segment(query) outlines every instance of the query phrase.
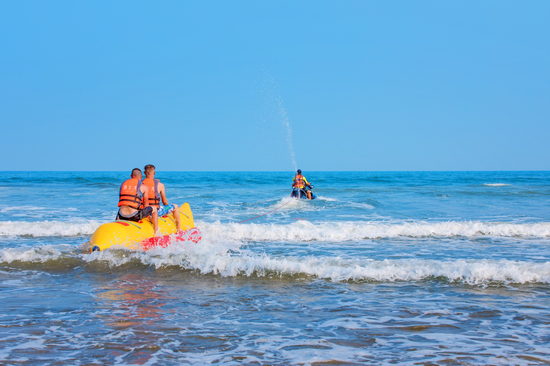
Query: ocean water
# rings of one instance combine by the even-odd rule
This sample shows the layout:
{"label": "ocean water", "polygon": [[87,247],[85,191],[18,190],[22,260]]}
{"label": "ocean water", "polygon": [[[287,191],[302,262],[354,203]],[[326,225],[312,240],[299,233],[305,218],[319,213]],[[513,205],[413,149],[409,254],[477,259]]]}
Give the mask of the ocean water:
{"label": "ocean water", "polygon": [[89,253],[85,244],[98,226],[115,218],[118,188],[129,172],[0,172],[0,365],[153,365],[221,363],[225,364],[314,365],[332,364],[475,365],[525,365],[550,364],[550,172],[303,172],[315,186],[316,201],[289,199],[293,172],[160,172],[156,175],[165,183],[170,203],[189,202],[204,239],[197,244],[182,243],[145,253],[120,250]]}

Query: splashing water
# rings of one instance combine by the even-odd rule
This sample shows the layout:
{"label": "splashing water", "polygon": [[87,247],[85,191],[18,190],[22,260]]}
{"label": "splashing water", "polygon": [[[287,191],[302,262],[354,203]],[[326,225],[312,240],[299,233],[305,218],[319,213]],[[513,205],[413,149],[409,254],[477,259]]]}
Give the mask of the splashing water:
{"label": "splashing water", "polygon": [[295,154],[293,146],[293,141],[292,130],[290,124],[287,111],[284,107],[283,101],[281,95],[276,91],[279,87],[278,84],[272,76],[264,69],[265,78],[270,86],[263,90],[276,104],[276,112],[282,123],[282,128],[284,129],[286,141],[288,147],[291,160],[295,172],[297,170],[297,166]]}
{"label": "splashing water", "polygon": [[297,167],[293,145],[292,130],[290,126],[290,122],[288,118],[286,109],[283,106],[282,100],[279,96],[278,104],[279,110],[282,120],[283,127],[286,131],[286,138],[288,146],[290,153],[291,160],[294,167],[294,171],[296,171]]}

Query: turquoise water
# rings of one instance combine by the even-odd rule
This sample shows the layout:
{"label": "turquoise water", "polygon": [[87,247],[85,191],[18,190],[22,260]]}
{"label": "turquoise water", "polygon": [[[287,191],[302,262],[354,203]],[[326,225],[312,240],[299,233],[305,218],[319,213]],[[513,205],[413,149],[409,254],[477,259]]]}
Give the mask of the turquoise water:
{"label": "turquoise water", "polygon": [[[165,183],[170,203],[189,202],[204,239],[197,244],[181,243],[146,253],[119,250],[88,254],[85,243],[98,226],[115,218],[118,188],[129,172],[0,172],[0,364],[141,364],[196,364],[220,362],[227,364],[516,364],[550,364],[550,172],[303,172],[315,186],[316,201],[289,199],[293,172],[196,172],[190,173],[158,172],[156,177]],[[237,223],[273,211],[243,224]]]}

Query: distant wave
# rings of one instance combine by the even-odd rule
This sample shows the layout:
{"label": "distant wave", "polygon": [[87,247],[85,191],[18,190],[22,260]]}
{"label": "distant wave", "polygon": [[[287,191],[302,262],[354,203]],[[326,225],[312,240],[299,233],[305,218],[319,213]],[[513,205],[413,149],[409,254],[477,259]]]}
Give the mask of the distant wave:
{"label": "distant wave", "polygon": [[303,220],[283,225],[267,224],[244,224],[198,223],[197,227],[201,228],[206,235],[212,237],[239,240],[274,241],[284,240],[289,241],[349,241],[365,239],[374,239],[404,237],[455,237],[459,236],[466,237],[488,236],[505,237],[534,237],[541,238],[550,237],[550,223],[517,224],[507,223],[461,222],[454,221],[433,223],[425,222],[398,223],[358,222],[332,222],[316,224]]}
{"label": "distant wave", "polygon": [[[319,241],[323,242],[406,237],[416,238],[429,237],[475,237],[484,236],[507,237],[542,238],[550,237],[550,222],[517,224],[509,223],[465,222],[456,221],[442,222],[423,222],[385,223],[365,221],[332,222],[314,223],[304,220],[298,220],[288,224],[220,223],[196,222],[196,226],[202,230],[205,236],[213,239],[247,241]],[[48,221],[32,222],[0,222],[0,236],[57,237],[90,236],[102,223],[92,220],[80,223]]]}
{"label": "distant wave", "polygon": [[75,267],[84,265],[91,266],[97,270],[107,270],[126,267],[130,262],[133,269],[137,265],[156,268],[177,268],[226,277],[250,276],[259,277],[285,277],[308,276],[335,281],[376,281],[380,282],[438,280],[475,285],[542,283],[550,284],[550,262],[534,262],[480,259],[440,260],[408,259],[375,260],[367,259],[344,259],[336,257],[275,257],[264,255],[237,254],[222,245],[207,242],[189,247],[174,245],[164,249],[159,249],[149,252],[109,251],[84,254],[77,250],[55,246],[44,246],[28,248],[14,248],[0,249],[0,264],[8,264],[12,267],[23,261],[26,270],[34,264],[41,268],[42,263],[48,262],[47,269],[54,269],[56,263],[63,269],[69,264]]}
{"label": "distant wave", "polygon": [[484,186],[498,187],[503,186],[508,186],[511,184],[499,183],[485,183]]}

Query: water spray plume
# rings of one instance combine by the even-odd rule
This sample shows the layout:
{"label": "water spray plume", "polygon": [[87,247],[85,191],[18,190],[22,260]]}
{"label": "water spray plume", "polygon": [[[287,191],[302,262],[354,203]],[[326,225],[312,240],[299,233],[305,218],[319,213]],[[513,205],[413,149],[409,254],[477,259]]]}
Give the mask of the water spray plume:
{"label": "water spray plume", "polygon": [[289,120],[288,115],[283,103],[282,97],[277,92],[278,85],[274,79],[270,76],[268,72],[264,70],[265,75],[267,79],[271,85],[272,89],[271,96],[276,101],[277,105],[277,113],[279,114],[286,137],[287,145],[289,150],[291,161],[295,171],[297,170],[297,166],[293,144],[293,140],[292,131]]}
{"label": "water spray plume", "polygon": [[288,146],[290,153],[291,160],[294,167],[294,171],[296,171],[297,167],[293,145],[293,143],[292,130],[290,126],[290,122],[288,118],[286,110],[283,106],[281,98],[279,98],[279,113],[281,114],[283,126],[285,128],[286,132],[286,138]]}

